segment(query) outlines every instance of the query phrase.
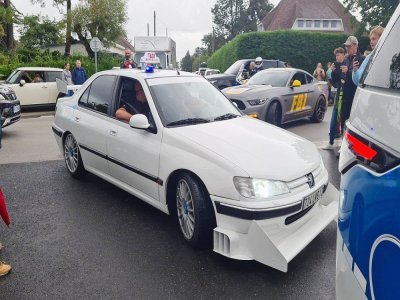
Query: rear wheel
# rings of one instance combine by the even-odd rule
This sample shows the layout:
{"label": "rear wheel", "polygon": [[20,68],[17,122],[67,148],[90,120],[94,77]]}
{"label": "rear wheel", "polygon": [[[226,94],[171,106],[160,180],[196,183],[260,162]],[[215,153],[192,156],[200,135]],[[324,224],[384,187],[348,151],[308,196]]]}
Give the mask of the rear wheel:
{"label": "rear wheel", "polygon": [[66,165],[67,169],[72,176],[76,178],[81,178],[85,173],[84,165],[83,164],[79,149],[78,144],[75,139],[71,133],[68,133],[64,141],[64,158]]}
{"label": "rear wheel", "polygon": [[313,115],[311,118],[312,121],[316,123],[319,123],[323,121],[327,109],[327,105],[324,97],[322,96],[320,96],[315,107]]}
{"label": "rear wheel", "polygon": [[281,124],[282,113],[280,105],[276,101],[272,103],[268,109],[266,117],[266,122],[267,122],[276,126],[280,126]]}
{"label": "rear wheel", "polygon": [[206,190],[198,179],[187,173],[181,173],[176,182],[175,199],[178,224],[186,241],[193,246],[201,247],[202,246],[208,246],[212,239],[212,233],[215,223],[215,219],[210,198]]}

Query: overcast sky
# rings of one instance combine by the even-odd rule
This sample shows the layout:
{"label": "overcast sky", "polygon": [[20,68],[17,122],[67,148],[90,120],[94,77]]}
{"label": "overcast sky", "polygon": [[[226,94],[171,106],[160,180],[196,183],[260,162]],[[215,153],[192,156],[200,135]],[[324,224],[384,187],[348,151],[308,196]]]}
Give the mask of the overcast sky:
{"label": "overcast sky", "polygon": [[[124,25],[128,35],[128,39],[132,41],[135,36],[143,36],[147,35],[147,24],[150,23],[150,35],[153,35],[153,12],[156,11],[156,32],[157,36],[166,36],[166,28],[168,31],[168,35],[176,42],[177,48],[177,59],[180,60],[186,53],[188,49],[192,55],[196,46],[201,46],[201,38],[212,30],[212,20],[211,9],[215,4],[217,0],[145,0],[141,1],[137,0],[128,0],[128,22]],[[32,5],[30,0],[13,0],[11,1],[19,11],[25,15],[36,14],[40,13],[44,16],[46,15],[52,18],[60,19],[60,12],[50,4],[54,1],[47,0],[47,5],[43,8],[38,5]],[[269,0],[272,4],[276,5],[280,0]],[[79,0],[72,0],[73,7]]]}

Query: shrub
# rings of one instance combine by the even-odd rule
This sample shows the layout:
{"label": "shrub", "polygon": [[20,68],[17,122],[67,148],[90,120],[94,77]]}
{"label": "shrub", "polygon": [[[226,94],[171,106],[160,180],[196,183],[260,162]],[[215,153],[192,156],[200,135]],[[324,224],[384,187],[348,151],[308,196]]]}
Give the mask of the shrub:
{"label": "shrub", "polygon": [[[246,33],[240,35],[218,50],[209,58],[208,63],[209,67],[225,70],[234,62],[239,59],[262,57],[265,59],[278,59],[289,63],[294,67],[313,72],[318,62],[322,62],[325,67],[328,61],[334,61],[333,50],[338,47],[343,47],[343,44],[347,38],[347,35],[340,33],[327,33],[287,30],[277,30],[279,31],[257,32]],[[369,42],[368,37],[359,37],[359,48],[361,52],[367,49]]]}

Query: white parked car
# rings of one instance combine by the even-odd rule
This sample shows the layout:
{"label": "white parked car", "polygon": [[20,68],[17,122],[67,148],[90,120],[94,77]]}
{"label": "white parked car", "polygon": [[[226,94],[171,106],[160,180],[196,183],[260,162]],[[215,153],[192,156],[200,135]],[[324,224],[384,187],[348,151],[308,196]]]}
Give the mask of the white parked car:
{"label": "white parked car", "polygon": [[[70,98],[60,99],[57,105],[53,128],[56,140],[64,156],[67,169],[72,176],[79,177],[88,171],[108,181],[166,213],[172,214],[178,220],[183,236],[190,245],[198,246],[213,240],[214,251],[231,258],[243,260],[255,260],[282,271],[287,271],[288,263],[326,227],[337,216],[337,203],[333,189],[328,183],[328,175],[318,151],[313,143],[277,127],[243,115],[221,92],[205,79],[194,74],[165,70],[148,73],[138,70],[111,70],[95,74]],[[136,112],[128,122],[115,118],[116,109],[123,106],[128,111]],[[148,105],[138,102],[143,96],[135,96],[134,90],[146,96]]]}
{"label": "white parked car", "polygon": [[61,95],[57,88],[56,82],[56,78],[61,79],[62,69],[57,68],[37,67],[22,67],[13,71],[13,72],[6,80],[3,84],[12,88],[15,92],[22,107],[39,106],[54,106],[57,100]]}

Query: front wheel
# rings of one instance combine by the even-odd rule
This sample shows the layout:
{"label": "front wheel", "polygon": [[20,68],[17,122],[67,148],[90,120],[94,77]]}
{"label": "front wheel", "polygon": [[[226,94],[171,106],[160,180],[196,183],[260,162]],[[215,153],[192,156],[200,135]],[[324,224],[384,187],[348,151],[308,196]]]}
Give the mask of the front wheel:
{"label": "front wheel", "polygon": [[74,137],[71,133],[68,133],[64,141],[64,158],[68,172],[75,178],[81,178],[85,173],[85,171],[80,152],[78,145]]}
{"label": "front wheel", "polygon": [[319,123],[323,121],[325,113],[327,109],[327,107],[325,99],[322,95],[318,99],[314,112],[311,118],[312,121],[316,123]]}
{"label": "front wheel", "polygon": [[178,223],[182,233],[186,241],[193,246],[201,247],[209,245],[212,239],[212,231],[215,226],[215,218],[213,212],[211,201],[207,192],[199,180],[193,176],[187,173],[182,173],[177,180],[176,187],[176,206]]}
{"label": "front wheel", "polygon": [[276,126],[280,126],[281,124],[281,119],[282,115],[280,106],[279,105],[276,101],[272,103],[268,109],[266,117],[266,122],[267,122]]}

